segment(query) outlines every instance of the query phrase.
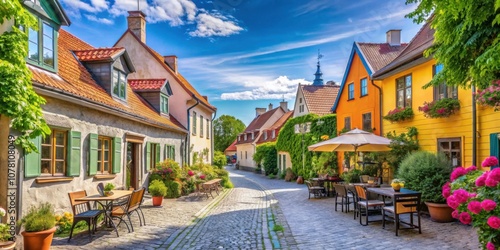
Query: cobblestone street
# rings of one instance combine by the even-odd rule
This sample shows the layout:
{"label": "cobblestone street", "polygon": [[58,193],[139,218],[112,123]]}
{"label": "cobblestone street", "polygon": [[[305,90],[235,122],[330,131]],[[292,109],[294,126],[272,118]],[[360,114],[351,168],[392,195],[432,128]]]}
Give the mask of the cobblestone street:
{"label": "cobblestone street", "polygon": [[[52,249],[235,249],[387,249],[479,249],[476,233],[472,227],[463,225],[459,222],[441,224],[432,222],[425,214],[422,219],[422,235],[416,230],[401,231],[399,237],[395,236],[392,222],[383,230],[380,222],[374,222],[362,227],[357,220],[353,220],[353,213],[344,213],[340,211],[334,211],[334,198],[314,199],[308,200],[307,187],[293,183],[269,179],[262,175],[238,170],[228,167],[231,179],[235,185],[234,189],[226,190],[214,199],[196,195],[165,201],[163,208],[153,208],[149,198],[144,209],[148,225],[139,228],[138,220],[134,221],[135,232],[129,234],[124,225],[120,225],[120,238],[112,231],[98,231],[91,243],[86,233],[78,234],[68,245],[67,238],[55,238]],[[272,230],[274,223],[283,226],[285,232],[276,234]]]}

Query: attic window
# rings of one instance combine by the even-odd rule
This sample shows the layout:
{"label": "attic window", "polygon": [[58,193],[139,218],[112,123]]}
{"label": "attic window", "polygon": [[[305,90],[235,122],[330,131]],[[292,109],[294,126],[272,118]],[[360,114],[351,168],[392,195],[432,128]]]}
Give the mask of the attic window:
{"label": "attic window", "polygon": [[276,137],[275,130],[272,130],[272,138],[274,139]]}
{"label": "attic window", "polygon": [[264,140],[267,140],[267,131],[265,131],[264,134]]}
{"label": "attic window", "polygon": [[28,29],[28,62],[35,64],[49,70],[55,71],[57,63],[56,62],[56,55],[55,50],[57,39],[55,39],[57,32],[52,25],[47,22],[38,19],[38,30]]}
{"label": "attic window", "polygon": [[248,140],[247,139],[247,134],[244,134],[244,141]]}
{"label": "attic window", "polygon": [[167,96],[162,94],[161,93],[160,100],[160,111],[165,114],[168,114],[169,112],[169,100]]}
{"label": "attic window", "polygon": [[113,69],[113,74],[112,85],[113,95],[121,99],[125,100],[126,98],[126,82],[127,82],[125,73],[120,71],[116,69]]}

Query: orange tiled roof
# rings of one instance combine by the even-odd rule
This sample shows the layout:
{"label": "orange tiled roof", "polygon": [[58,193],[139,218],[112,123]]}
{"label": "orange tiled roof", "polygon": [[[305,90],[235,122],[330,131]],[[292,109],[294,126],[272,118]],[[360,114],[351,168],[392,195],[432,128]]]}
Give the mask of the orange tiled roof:
{"label": "orange tiled roof", "polygon": [[165,84],[166,80],[165,78],[161,79],[128,79],[128,82],[131,87],[134,91],[160,91],[162,86]]}
{"label": "orange tiled roof", "polygon": [[406,48],[408,44],[403,43],[399,46],[392,46],[387,43],[365,43],[355,42],[361,51],[362,55],[368,63],[371,68],[372,72],[375,72],[388,64],[392,61]]}
{"label": "orange tiled roof", "polygon": [[320,116],[326,115],[332,113],[331,108],[336,99],[339,92],[339,86],[335,85],[323,85],[319,86],[309,85],[301,85],[301,87],[305,102],[307,106],[310,113],[316,114]]}
{"label": "orange tiled roof", "polygon": [[93,49],[77,50],[73,51],[74,53],[80,61],[88,62],[91,61],[107,61],[114,60],[114,59],[125,51],[125,48],[114,47],[112,48],[99,48]]}
{"label": "orange tiled roof", "polygon": [[143,46],[149,53],[155,57],[165,70],[169,72],[173,77],[177,79],[180,85],[189,93],[196,96],[197,99],[203,104],[212,110],[216,110],[216,107],[211,105],[199,92],[197,92],[195,88],[179,73],[176,74],[167,64],[164,57],[144,43],[129,29],[127,30],[118,41],[119,41],[128,33],[137,40],[137,42]]}
{"label": "orange tiled roof", "polygon": [[84,106],[83,101],[93,103],[101,106],[107,109],[111,109],[115,112],[123,113],[145,123],[166,129],[184,133],[186,133],[185,129],[167,118],[162,116],[150,106],[127,85],[127,105],[114,99],[99,85],[95,81],[87,70],[73,55],[72,51],[91,50],[95,48],[64,30],[60,28],[58,43],[58,73],[56,74],[36,67],[28,64],[29,68],[33,74],[32,78],[34,87],[39,90],[47,90],[53,92],[58,92],[63,95],[70,97],[78,98]]}
{"label": "orange tiled roof", "polygon": [[435,30],[430,27],[430,21],[427,21],[422,27],[419,31],[412,39],[408,45],[394,60],[384,67],[373,74],[374,78],[380,76],[393,70],[398,67],[423,56],[423,52],[427,49],[431,47],[433,43]]}
{"label": "orange tiled roof", "polygon": [[237,151],[236,145],[237,141],[238,140],[234,140],[232,144],[225,149],[224,152],[231,151]]}

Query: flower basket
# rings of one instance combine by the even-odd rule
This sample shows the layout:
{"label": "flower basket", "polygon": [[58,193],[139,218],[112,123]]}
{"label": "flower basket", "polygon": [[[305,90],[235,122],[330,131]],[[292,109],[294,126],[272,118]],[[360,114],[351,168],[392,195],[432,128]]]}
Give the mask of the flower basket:
{"label": "flower basket", "polygon": [[423,106],[421,106],[418,108],[420,112],[423,112],[425,117],[430,118],[439,118],[448,117],[453,114],[460,109],[460,104],[458,100],[459,99],[449,98],[444,98],[439,100],[431,102],[424,102]]}
{"label": "flower basket", "polygon": [[414,114],[413,110],[409,107],[404,108],[400,107],[397,107],[396,109],[389,111],[387,115],[383,116],[383,119],[393,122],[399,122],[413,118]]}
{"label": "flower basket", "polygon": [[481,105],[486,106],[493,107],[495,111],[496,111],[500,110],[500,81],[497,81],[493,83],[489,87],[481,90],[478,90],[476,94],[475,95],[476,102]]}

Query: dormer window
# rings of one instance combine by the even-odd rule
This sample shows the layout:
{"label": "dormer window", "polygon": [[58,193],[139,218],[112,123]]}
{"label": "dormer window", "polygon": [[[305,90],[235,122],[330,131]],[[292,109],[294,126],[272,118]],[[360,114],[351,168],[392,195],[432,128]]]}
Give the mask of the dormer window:
{"label": "dormer window", "polygon": [[38,21],[38,30],[28,29],[28,62],[49,70],[54,71],[56,70],[56,65],[55,52],[57,32],[52,25],[45,21],[39,18]]}
{"label": "dormer window", "polygon": [[272,130],[272,137],[274,140],[276,133],[275,135],[275,130]]}
{"label": "dormer window", "polygon": [[244,141],[248,140],[247,139],[247,134],[244,134]]}
{"label": "dormer window", "polygon": [[251,137],[252,140],[254,140],[254,132],[252,132]]}
{"label": "dormer window", "polygon": [[268,135],[267,137],[267,131],[265,131],[264,134],[264,140],[267,140]]}
{"label": "dormer window", "polygon": [[168,96],[167,96],[163,94],[161,94],[160,97],[160,108],[162,113],[168,114],[169,112],[169,101]]}
{"label": "dormer window", "polygon": [[125,73],[122,72],[116,69],[113,69],[113,73],[112,90],[113,95],[121,99],[125,100],[126,98],[126,82],[127,82]]}

